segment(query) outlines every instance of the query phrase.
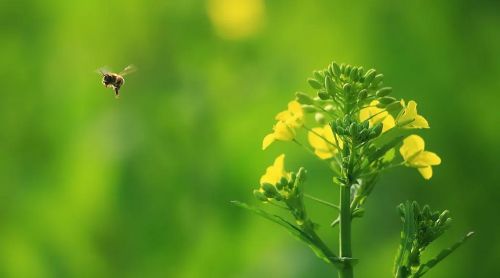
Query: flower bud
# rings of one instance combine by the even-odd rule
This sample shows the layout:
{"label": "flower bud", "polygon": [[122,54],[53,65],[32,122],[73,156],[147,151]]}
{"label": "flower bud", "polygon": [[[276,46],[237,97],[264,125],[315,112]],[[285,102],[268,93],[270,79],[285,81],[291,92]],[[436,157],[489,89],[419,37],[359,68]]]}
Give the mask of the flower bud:
{"label": "flower bud", "polygon": [[357,127],[356,123],[353,122],[353,124],[352,122],[349,128],[349,132],[351,136],[355,137],[357,133],[358,129],[357,131]]}
{"label": "flower bud", "polygon": [[367,96],[368,95],[368,91],[365,89],[363,89],[359,92],[358,96],[359,100],[364,100]]}
{"label": "flower bud", "polygon": [[317,112],[319,113],[315,113],[315,118],[316,122],[317,122],[322,125],[324,125],[326,122],[325,116],[321,113]]}
{"label": "flower bud", "polygon": [[376,92],[376,96],[379,97],[384,97],[388,95],[392,92],[392,87],[385,87],[380,89]]}
{"label": "flower bud", "polygon": [[320,82],[324,80],[325,76],[319,71],[314,71],[313,74],[316,80],[318,80]]}
{"label": "flower bud", "polygon": [[383,74],[379,74],[375,76],[373,80],[372,84],[374,87],[378,86],[381,81],[382,83],[382,81],[384,77],[384,75]]}
{"label": "flower bud", "polygon": [[336,62],[332,62],[333,74],[334,72],[335,76],[340,76],[341,74],[341,69],[337,63]]}
{"label": "flower bud", "polygon": [[335,95],[335,85],[333,81],[330,77],[326,77],[325,80],[325,86],[327,93],[333,96]]}
{"label": "flower bud", "polygon": [[304,93],[300,92],[298,92],[295,94],[298,102],[302,104],[313,104],[314,102],[312,98],[308,95]]}
{"label": "flower bud", "polygon": [[346,65],[344,72],[345,77],[346,76],[350,76],[351,71],[352,67],[351,65]]}
{"label": "flower bud", "polygon": [[350,72],[349,76],[352,81],[357,81],[358,79],[358,69],[356,68],[352,68],[351,72]]}
{"label": "flower bud", "polygon": [[321,89],[322,87],[321,83],[314,79],[310,78],[307,80],[310,86],[314,89]]}
{"label": "flower bud", "polygon": [[379,123],[375,124],[372,128],[371,132],[370,133],[370,138],[372,139],[377,137],[382,133],[383,125],[380,121]]}
{"label": "flower bud", "polygon": [[335,107],[331,104],[329,104],[325,106],[324,109],[324,110],[328,112],[332,112],[335,111]]}
{"label": "flower bud", "polygon": [[302,108],[305,113],[312,113],[317,111],[317,108],[315,106],[311,105],[302,105]]}
{"label": "flower bud", "polygon": [[319,91],[318,93],[318,97],[322,100],[326,100],[330,99],[330,95],[325,91],[321,90],[323,91]]}
{"label": "flower bud", "polygon": [[254,191],[253,189],[253,193],[254,197],[260,201],[264,202],[268,201],[267,197],[259,190],[255,189]]}
{"label": "flower bud", "polygon": [[263,185],[262,183],[262,188],[264,191],[264,195],[269,198],[273,198],[278,195],[279,195],[279,193],[274,185],[272,185],[268,183],[264,183]]}
{"label": "flower bud", "polygon": [[380,103],[376,106],[379,107],[386,107],[388,105],[397,101],[396,99],[392,97],[388,97],[386,96],[387,97],[383,97],[378,100],[379,102]]}
{"label": "flower bud", "polygon": [[369,87],[370,83],[372,82],[375,77],[376,73],[376,70],[374,69],[370,69],[365,73],[364,78],[363,86],[365,87]]}
{"label": "flower bud", "polygon": [[351,84],[347,83],[348,84],[344,84],[343,89],[343,90],[345,94],[345,95],[349,95],[351,92],[352,87]]}

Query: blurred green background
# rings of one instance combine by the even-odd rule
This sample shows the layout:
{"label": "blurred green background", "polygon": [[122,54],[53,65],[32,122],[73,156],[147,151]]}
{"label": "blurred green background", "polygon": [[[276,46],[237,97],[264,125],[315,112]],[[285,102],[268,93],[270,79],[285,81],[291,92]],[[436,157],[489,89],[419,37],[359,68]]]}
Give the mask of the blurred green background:
{"label": "blurred green background", "polygon": [[[0,277],[337,277],[332,268],[314,257],[311,251],[279,227],[228,203],[235,199],[257,204],[251,193],[258,184],[259,177],[279,153],[286,152],[288,170],[304,165],[309,171],[308,193],[337,201],[337,190],[330,182],[331,176],[323,164],[291,144],[277,143],[265,152],[260,150],[262,137],[272,129],[274,114],[284,109],[296,90],[310,92],[306,80],[314,69],[322,69],[333,60],[379,69],[386,77],[386,84],[395,88],[395,95],[419,102],[419,112],[429,120],[432,128],[423,132],[429,150],[437,152],[444,160],[428,183],[413,169],[395,169],[381,180],[368,202],[365,217],[354,222],[354,255],[361,260],[356,269],[357,277],[390,277],[401,226],[395,206],[406,199],[414,199],[438,209],[450,209],[455,221],[451,230],[431,249],[431,253],[453,242],[471,229],[478,235],[429,273],[428,277],[497,277],[500,273],[500,226],[498,222],[500,113],[496,107],[500,101],[500,2],[496,1],[289,1],[238,0],[180,1],[71,1],[3,0],[0,4],[0,249]],[[115,100],[111,89],[104,88],[94,70],[106,64],[117,71],[133,62],[140,70],[127,78],[120,100]],[[327,227],[335,213],[313,203],[308,203],[311,216],[321,224],[320,233],[334,246],[338,232]]]}

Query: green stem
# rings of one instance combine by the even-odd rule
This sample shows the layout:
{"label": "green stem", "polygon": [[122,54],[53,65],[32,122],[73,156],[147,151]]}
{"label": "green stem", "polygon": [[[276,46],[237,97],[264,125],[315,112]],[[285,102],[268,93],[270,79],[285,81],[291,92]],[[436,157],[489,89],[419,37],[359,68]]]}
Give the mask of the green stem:
{"label": "green stem", "polygon": [[340,258],[348,258],[343,267],[339,272],[339,278],[353,278],[353,272],[352,265],[349,259],[352,258],[351,241],[351,221],[350,198],[350,189],[348,185],[344,185],[340,187],[340,212],[339,235],[339,240],[340,244],[339,253]]}
{"label": "green stem", "polygon": [[352,183],[352,177],[353,165],[355,157],[355,143],[352,141],[349,155],[349,161],[346,168],[343,172],[346,183],[340,186],[340,198],[339,231],[339,255],[341,259],[345,259],[343,267],[339,272],[339,278],[353,278],[352,256],[351,241],[351,194],[350,190]]}

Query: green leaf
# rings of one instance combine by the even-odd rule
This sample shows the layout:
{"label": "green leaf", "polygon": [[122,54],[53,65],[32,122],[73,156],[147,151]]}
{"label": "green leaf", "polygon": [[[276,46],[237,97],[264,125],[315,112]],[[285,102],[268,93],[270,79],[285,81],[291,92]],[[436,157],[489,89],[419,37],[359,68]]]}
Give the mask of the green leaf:
{"label": "green leaf", "polygon": [[265,211],[255,207],[250,206],[244,203],[237,201],[231,201],[231,203],[255,213],[283,227],[289,231],[293,236],[307,244],[313,251],[317,256],[328,263],[333,263],[339,260],[335,257],[328,257],[323,250],[316,245],[316,240],[296,226],[281,217],[277,215],[271,214]]}
{"label": "green leaf", "polygon": [[394,273],[395,277],[407,277],[405,273],[405,269],[407,269],[409,256],[412,248],[413,243],[417,235],[417,227],[415,221],[414,211],[410,202],[411,201],[406,201],[405,204],[401,204],[400,207],[404,212],[404,217],[403,219],[404,223],[403,230],[401,234],[401,240],[397,255],[396,256],[394,267]]}
{"label": "green leaf", "polygon": [[474,232],[469,232],[460,240],[450,247],[443,250],[434,258],[425,263],[421,265],[420,266],[414,276],[416,278],[417,278],[422,276],[433,267],[452,253],[459,247],[463,244],[471,237],[474,235]]}

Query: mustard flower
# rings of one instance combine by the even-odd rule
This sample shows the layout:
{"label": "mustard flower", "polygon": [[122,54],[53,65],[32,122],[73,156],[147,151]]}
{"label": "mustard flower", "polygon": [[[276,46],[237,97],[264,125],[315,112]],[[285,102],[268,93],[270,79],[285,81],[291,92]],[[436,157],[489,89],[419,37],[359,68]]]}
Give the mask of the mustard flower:
{"label": "mustard flower", "polygon": [[266,183],[274,185],[278,183],[283,177],[289,180],[290,174],[291,173],[287,173],[284,169],[284,164],[285,154],[280,154],[275,160],[273,164],[267,168],[265,174],[261,176],[260,180],[260,184],[262,185]]}
{"label": "mustard flower", "polygon": [[295,101],[291,101],[288,105],[288,109],[277,114],[276,119],[278,121],[273,128],[273,132],[269,134],[264,137],[262,145],[262,149],[264,150],[270,146],[274,141],[290,141],[294,139],[296,135],[296,130],[294,129],[301,127],[303,124],[304,114],[301,106],[299,102]]}
{"label": "mustard flower", "polygon": [[370,106],[365,108],[361,109],[359,116],[361,122],[369,119],[370,126],[373,126],[378,123],[381,122],[383,126],[382,133],[394,127],[395,125],[395,121],[393,117],[388,112],[381,108],[375,107],[379,103],[376,99],[370,103]]}
{"label": "mustard flower", "polygon": [[405,165],[409,167],[415,168],[419,171],[423,178],[427,180],[431,178],[433,174],[431,165],[432,166],[438,165],[442,162],[439,156],[433,152],[425,151],[425,142],[420,136],[416,135],[411,135],[403,140],[403,144],[400,149],[400,152],[405,162]]}
{"label": "mustard flower", "polygon": [[[310,144],[314,149],[315,154],[321,159],[328,159],[333,157],[337,154],[339,150],[335,145],[335,140],[333,131],[329,125],[325,125],[324,127],[320,127],[314,128],[308,134],[308,140]],[[339,147],[342,147],[342,141],[338,140]]]}
{"label": "mustard flower", "polygon": [[403,109],[396,118],[396,125],[400,127],[408,129],[412,129],[429,128],[429,124],[425,118],[417,113],[417,103],[414,101],[409,101],[407,106],[404,101],[405,100],[401,100],[401,104],[403,107]]}

